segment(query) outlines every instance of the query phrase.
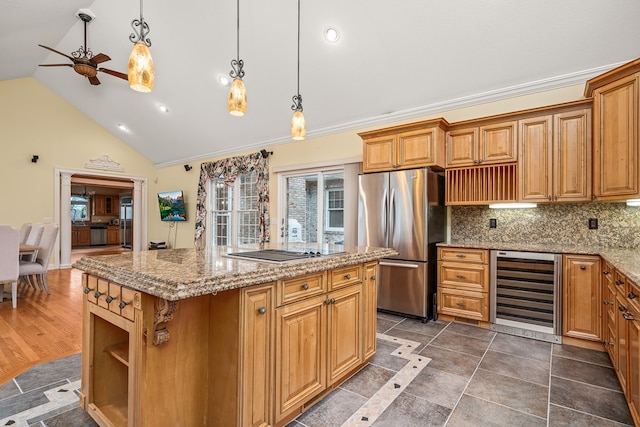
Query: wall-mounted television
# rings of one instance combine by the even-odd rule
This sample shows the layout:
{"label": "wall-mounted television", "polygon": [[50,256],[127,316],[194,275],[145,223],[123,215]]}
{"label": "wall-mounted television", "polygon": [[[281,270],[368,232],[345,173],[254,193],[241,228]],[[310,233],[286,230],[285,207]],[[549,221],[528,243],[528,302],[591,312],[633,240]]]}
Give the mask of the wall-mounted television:
{"label": "wall-mounted television", "polygon": [[158,193],[158,198],[160,217],[162,221],[186,221],[186,214],[183,193],[180,189],[179,191],[162,192]]}

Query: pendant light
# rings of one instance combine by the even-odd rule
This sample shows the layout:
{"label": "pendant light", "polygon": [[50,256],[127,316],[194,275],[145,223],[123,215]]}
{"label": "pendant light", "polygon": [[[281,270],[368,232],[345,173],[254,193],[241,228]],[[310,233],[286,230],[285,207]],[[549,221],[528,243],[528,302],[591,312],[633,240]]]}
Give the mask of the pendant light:
{"label": "pendant light", "polygon": [[154,85],[154,64],[149,49],[151,42],[147,36],[149,32],[149,25],[144,21],[143,14],[143,1],[140,0],[140,19],[134,19],[131,23],[134,33],[130,34],[129,38],[134,45],[129,58],[128,67],[128,77],[129,85],[133,90],[146,93],[151,92]]}
{"label": "pendant light", "polygon": [[237,57],[231,61],[232,70],[229,72],[230,77],[234,79],[229,92],[228,101],[228,110],[231,115],[238,116],[242,116],[246,113],[247,101],[246,89],[242,78],[244,77],[245,73],[243,69],[244,62],[239,57],[239,27],[240,23],[239,14],[239,0],[237,0]]}
{"label": "pendant light", "polygon": [[300,0],[298,0],[298,34],[297,43],[298,49],[297,53],[298,57],[297,64],[297,95],[293,96],[293,104],[291,108],[294,112],[291,123],[291,135],[293,140],[304,140],[306,136],[306,125],[303,113],[302,98],[300,94],[300,83],[299,85],[300,77]]}

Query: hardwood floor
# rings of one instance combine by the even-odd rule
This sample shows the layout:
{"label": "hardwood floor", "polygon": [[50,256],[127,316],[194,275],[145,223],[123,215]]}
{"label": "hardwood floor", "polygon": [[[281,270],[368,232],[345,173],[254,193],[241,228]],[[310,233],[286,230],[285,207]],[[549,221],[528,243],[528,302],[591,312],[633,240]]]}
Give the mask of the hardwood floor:
{"label": "hardwood floor", "polygon": [[[83,295],[81,281],[81,270],[71,269],[51,270],[47,273],[50,294],[19,283],[18,288],[19,295],[17,308],[13,310],[10,298],[0,303],[0,386],[34,365],[81,352],[82,340],[82,303]],[[72,251],[72,263],[84,256],[117,253],[124,251],[118,247],[105,247]],[[6,290],[10,291],[10,285],[6,285]]]}

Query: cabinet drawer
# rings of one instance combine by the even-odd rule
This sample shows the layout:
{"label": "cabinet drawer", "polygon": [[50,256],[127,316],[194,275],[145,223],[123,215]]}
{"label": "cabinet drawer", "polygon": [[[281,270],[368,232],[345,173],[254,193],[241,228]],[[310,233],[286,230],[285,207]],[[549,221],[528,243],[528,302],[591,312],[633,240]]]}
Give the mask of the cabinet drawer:
{"label": "cabinet drawer", "polygon": [[85,274],[83,277],[83,291],[86,296],[86,300],[91,303],[97,304],[97,298],[95,297],[95,293],[98,289],[98,277],[90,276]]}
{"label": "cabinet drawer", "polygon": [[324,273],[316,273],[290,279],[280,280],[277,283],[277,304],[278,306],[320,294],[326,291],[326,277]]}
{"label": "cabinet drawer", "polygon": [[98,279],[97,284],[97,291],[94,295],[96,299],[97,304],[101,307],[108,309],[109,305],[107,301],[109,290],[109,281],[102,279]]}
{"label": "cabinet drawer", "polygon": [[362,271],[361,266],[350,266],[344,268],[336,269],[331,272],[330,280],[331,286],[331,290],[334,290],[351,285],[362,281]]}
{"label": "cabinet drawer", "polygon": [[114,283],[110,283],[109,286],[109,294],[108,292],[110,302],[109,307],[110,311],[119,315],[121,314],[121,310],[119,306],[119,303],[121,299],[121,294],[122,286]]}
{"label": "cabinet drawer", "polygon": [[481,263],[485,264],[488,263],[488,251],[481,249],[453,248],[442,247],[438,248],[439,254],[439,259],[443,261],[468,262],[469,263]]}
{"label": "cabinet drawer", "polygon": [[439,278],[438,282],[440,286],[445,286],[481,292],[488,292],[488,271],[487,266],[478,264],[467,264],[461,263],[441,262],[439,270]]}
{"label": "cabinet drawer", "polygon": [[[120,313],[122,317],[132,321],[134,320],[135,309],[140,307],[140,303],[141,297],[140,292],[122,286],[121,291],[121,297],[119,301],[117,301],[117,306],[121,309]],[[116,304],[115,300],[112,304]]]}
{"label": "cabinet drawer", "polygon": [[441,287],[438,290],[438,313],[458,317],[483,321],[489,321],[488,310],[488,293],[465,291]]}

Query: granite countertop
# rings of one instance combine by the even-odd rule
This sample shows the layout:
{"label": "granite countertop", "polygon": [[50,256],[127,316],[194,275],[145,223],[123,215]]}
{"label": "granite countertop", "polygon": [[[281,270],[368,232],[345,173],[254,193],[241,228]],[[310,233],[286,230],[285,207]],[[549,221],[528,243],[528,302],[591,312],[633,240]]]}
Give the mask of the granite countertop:
{"label": "granite countertop", "polygon": [[621,248],[595,247],[584,245],[550,244],[546,243],[542,244],[528,243],[500,242],[492,242],[465,240],[463,241],[456,241],[439,243],[438,246],[504,250],[555,253],[572,254],[599,255],[609,262],[619,271],[640,287],[640,248]]}
{"label": "granite countertop", "polygon": [[[114,255],[106,255],[81,258],[72,266],[88,273],[145,293],[173,301],[238,288],[269,282],[376,260],[398,254],[395,250],[388,248],[337,246],[325,246],[317,248],[344,251],[344,253],[277,264],[264,262],[241,260],[226,257],[225,254],[237,252],[238,248],[223,246],[199,249],[193,248],[131,252]],[[241,250],[274,249],[299,250],[296,246],[286,248],[282,245],[271,244],[261,248],[257,246],[243,246]],[[304,249],[313,247],[307,244]]]}

